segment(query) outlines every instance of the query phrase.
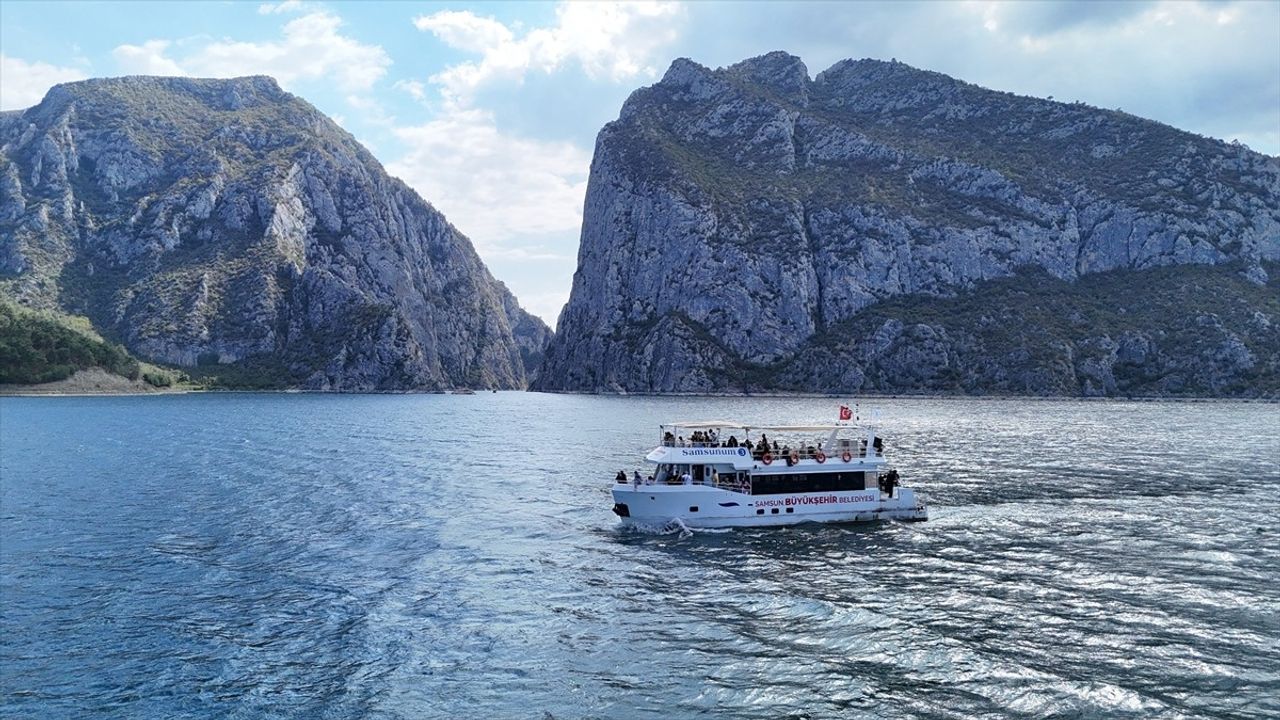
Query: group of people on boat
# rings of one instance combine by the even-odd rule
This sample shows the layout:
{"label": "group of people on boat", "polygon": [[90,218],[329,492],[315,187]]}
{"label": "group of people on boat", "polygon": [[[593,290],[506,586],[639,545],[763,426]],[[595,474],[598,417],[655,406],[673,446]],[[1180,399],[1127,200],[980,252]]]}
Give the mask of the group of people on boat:
{"label": "group of people on boat", "polygon": [[[646,478],[642,476],[639,470],[635,470],[631,479],[632,484],[637,488],[643,484],[652,485],[655,480],[653,475],[650,475]],[[615,478],[616,483],[621,484],[627,484],[628,478],[624,470],[619,470]]]}
{"label": "group of people on boat", "polygon": [[[793,449],[789,444],[781,444],[776,440],[770,441],[766,434],[762,433],[760,439],[754,443],[749,437],[740,441],[735,435],[731,435],[725,440],[720,440],[718,431],[713,428],[706,431],[694,431],[689,439],[669,431],[664,432],[663,445],[671,447],[723,447],[732,448],[743,447],[750,451],[755,460],[782,458],[789,467],[802,459],[826,458],[821,440],[808,444],[802,444]],[[841,446],[840,451],[848,451],[855,455],[866,455],[865,441],[857,441],[850,445]],[[873,446],[877,454],[882,452],[883,447],[881,437],[875,437]]]}
{"label": "group of people on boat", "polygon": [[670,431],[665,432],[662,445],[670,447],[739,447],[739,442],[735,436],[730,435],[728,439],[722,442],[719,438],[718,430],[712,429],[707,431],[694,431],[687,441],[683,435],[677,436]]}

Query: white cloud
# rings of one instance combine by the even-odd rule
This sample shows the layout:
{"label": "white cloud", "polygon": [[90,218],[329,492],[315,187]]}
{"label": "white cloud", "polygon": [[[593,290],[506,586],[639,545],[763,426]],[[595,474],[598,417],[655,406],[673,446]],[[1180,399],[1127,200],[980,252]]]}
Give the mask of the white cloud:
{"label": "white cloud", "polygon": [[394,88],[402,90],[407,93],[415,100],[421,102],[426,100],[426,87],[422,82],[415,80],[400,80],[393,84]]}
{"label": "white cloud", "polygon": [[345,100],[349,106],[359,113],[358,117],[365,123],[382,128],[393,128],[396,123],[396,118],[386,107],[382,102],[372,95],[352,93],[345,96]]}
{"label": "white cloud", "polygon": [[524,308],[553,326],[568,295],[590,163],[590,153],[569,142],[544,141],[500,132],[491,113],[477,109],[454,109],[421,125],[396,129],[395,135],[407,151],[387,168],[427,199],[470,239],[490,270],[501,277],[516,294]]}
{"label": "white cloud", "polygon": [[[186,41],[176,44],[163,40],[154,40],[138,45],[120,45],[112,53],[123,71],[133,73],[194,75],[208,77],[230,77],[259,74],[272,75],[285,87],[306,80],[331,79],[345,92],[368,91],[385,73],[392,61],[381,46],[364,44],[340,33],[341,18],[321,9],[293,19],[283,26],[281,39],[267,42],[243,42],[226,39],[212,42]],[[175,46],[184,50],[177,59],[168,54]]]}
{"label": "white cloud", "polygon": [[0,110],[24,109],[38,104],[51,86],[60,83],[84,79],[87,75],[78,68],[61,67],[41,62],[29,62],[0,53]]}
{"label": "white cloud", "polygon": [[468,11],[455,11],[445,10],[426,16],[419,16],[414,21],[414,25],[420,30],[431,32],[448,45],[455,48],[477,53],[485,53],[491,49],[511,45],[514,41],[514,35],[504,24],[491,17],[480,17]]}
{"label": "white cloud", "polygon": [[[1165,1],[1149,3],[1087,4],[1093,14],[1073,15],[1068,21],[1049,12],[1053,6],[1030,3],[999,4],[992,8],[1001,29],[981,50],[960,61],[959,77],[990,87],[1067,100],[1078,99],[1102,107],[1119,108],[1185,129],[1225,139],[1251,138],[1264,144],[1254,149],[1276,152],[1272,130],[1280,126],[1280,58],[1276,49],[1280,36],[1280,5],[1260,3],[1215,4]],[[944,70],[951,60],[939,58],[929,66]],[[1034,12],[1048,13],[1048,18],[1033,16]]]}
{"label": "white cloud", "polygon": [[175,75],[179,76],[188,74],[173,60],[164,55],[171,42],[166,40],[151,40],[139,45],[122,45],[115,48],[112,54],[119,66],[126,69],[130,74],[155,75]]}
{"label": "white cloud", "polygon": [[[558,316],[570,297],[568,289],[558,291],[517,293],[517,297],[521,306],[528,312],[542,319],[554,330],[557,324]],[[571,277],[567,277],[563,284],[567,287],[571,282]]]}
{"label": "white cloud", "polygon": [[[553,26],[528,28],[465,11],[443,11],[415,18],[414,25],[451,47],[479,58],[449,66],[429,78],[441,94],[440,114],[423,125],[397,129],[395,134],[408,151],[389,167],[437,207],[472,240],[481,256],[516,292],[524,307],[553,325],[568,296],[591,158],[590,150],[571,142],[542,140],[501,131],[492,111],[477,107],[480,89],[500,83],[520,85],[531,72],[548,75],[572,68],[592,80],[619,83],[639,77],[652,78],[667,60],[658,53],[676,40],[684,9],[676,2],[560,2]],[[395,85],[419,102],[426,102],[426,86],[410,79]],[[554,117],[553,107],[542,110]]]}
{"label": "white cloud", "polygon": [[283,0],[282,2],[274,3],[264,3],[258,6],[257,12],[262,15],[289,13],[300,11],[303,7],[301,0]]}
{"label": "white cloud", "polygon": [[575,63],[590,77],[620,81],[640,75],[654,76],[657,72],[650,62],[656,51],[674,41],[677,35],[675,21],[683,10],[676,2],[562,2],[556,7],[557,25],[532,29],[520,36],[495,18],[478,16],[468,11],[443,11],[415,18],[414,24],[418,29],[429,32],[451,47],[482,56],[478,60],[454,65],[432,76],[431,81],[439,86],[446,101],[458,107],[469,106],[477,89],[494,80],[503,79],[519,81],[530,71],[552,72]]}
{"label": "white cloud", "polygon": [[591,155],[572,143],[534,140],[500,133],[490,112],[473,109],[449,112],[422,125],[395,129],[395,135],[408,149],[401,158],[387,167],[431,202],[476,243],[477,249],[488,257],[512,257],[511,252],[529,252],[525,259],[547,259],[542,251],[526,248],[522,251],[512,241],[526,235],[578,232]]}

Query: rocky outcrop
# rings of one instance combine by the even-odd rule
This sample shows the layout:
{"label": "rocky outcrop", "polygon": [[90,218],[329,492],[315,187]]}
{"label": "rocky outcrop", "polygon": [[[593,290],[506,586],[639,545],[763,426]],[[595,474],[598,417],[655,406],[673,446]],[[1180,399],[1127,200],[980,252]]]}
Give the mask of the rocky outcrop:
{"label": "rocky outcrop", "polygon": [[132,77],[56,85],[37,107],[0,116],[0,291],[28,306],[56,308],[89,316],[101,331],[144,358],[167,364],[255,374],[258,382],[322,390],[392,390],[468,386],[523,388],[551,332],[520,308],[511,293],[491,276],[468,241],[440,213],[384,169],[355,139],[310,105],[263,77],[222,80]]}
{"label": "rocky outcrop", "polygon": [[[950,363],[972,361],[960,339],[907,321],[891,342],[903,350],[882,360],[900,369],[869,385],[868,357],[823,345],[824,340],[879,304],[900,297],[948,298],[1031,268],[1065,283],[1102,272],[1135,272],[1130,281],[1141,287],[1146,270],[1171,266],[1230,266],[1261,288],[1269,282],[1267,264],[1280,259],[1280,160],[1119,112],[995,92],[894,62],[842,61],[811,80],[799,58],[775,52],[716,71],[678,59],[658,84],[636,91],[598,137],[587,194],[579,257],[572,292],[535,388],[548,390],[670,392],[788,389],[927,391],[959,387],[929,369],[950,352]],[[1073,361],[1087,380],[1009,386],[1015,391],[1075,394],[1116,391],[1101,372]],[[831,351],[841,355],[839,382],[805,363]],[[962,386],[965,392],[1001,391],[999,383],[983,381]],[[1202,387],[1236,387],[1227,376]],[[860,344],[892,331],[876,327]],[[1250,337],[1248,328],[1229,328],[1240,337]]]}
{"label": "rocky outcrop", "polygon": [[1280,326],[1271,320],[1280,317],[1280,265],[1266,262],[1273,279],[1260,287],[1239,271],[1239,265],[1184,265],[1089,274],[1073,282],[1053,278],[1043,271],[1021,271],[1012,277],[984,282],[970,291],[948,298],[909,294],[880,302],[807,344],[797,355],[764,370],[773,387],[817,392],[934,393],[1023,395],[1280,397]]}

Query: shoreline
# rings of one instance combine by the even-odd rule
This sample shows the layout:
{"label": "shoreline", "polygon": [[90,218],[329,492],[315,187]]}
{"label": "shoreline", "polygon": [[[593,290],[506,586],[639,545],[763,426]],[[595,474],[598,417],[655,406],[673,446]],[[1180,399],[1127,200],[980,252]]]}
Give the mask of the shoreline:
{"label": "shoreline", "polygon": [[[551,391],[508,389],[497,392],[523,392],[543,394],[611,397],[676,398],[725,398],[862,400],[997,401],[1178,403],[1225,403],[1280,404],[1280,398],[1212,396],[1069,396],[950,394],[863,394],[855,393],[843,394],[788,392],[764,393],[629,393],[570,391]],[[201,394],[329,395],[338,396],[447,395],[455,394],[448,391],[432,390],[362,391],[345,392],[292,389],[246,389],[201,387],[128,389],[119,387],[97,390],[88,388],[62,389],[25,385],[9,387],[0,386],[0,398],[15,397],[31,398],[48,397],[132,397]],[[475,395],[492,394],[488,391],[477,390]]]}

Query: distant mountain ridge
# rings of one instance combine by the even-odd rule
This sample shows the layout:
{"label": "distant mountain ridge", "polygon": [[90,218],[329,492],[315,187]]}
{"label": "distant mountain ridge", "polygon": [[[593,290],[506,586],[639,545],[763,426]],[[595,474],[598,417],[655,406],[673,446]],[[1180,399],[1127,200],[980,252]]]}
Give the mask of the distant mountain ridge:
{"label": "distant mountain ridge", "polygon": [[[659,83],[636,91],[598,137],[587,194],[574,286],[535,388],[549,390],[655,392],[725,392],[767,390],[1061,394],[1275,394],[1280,348],[1274,272],[1280,257],[1280,159],[1122,113],[992,91],[896,62],[843,60],[811,79],[799,57],[772,52],[717,71],[677,59]],[[1017,315],[1015,283],[1074,282],[1099,273],[1120,273],[1128,291],[1112,293],[1118,303],[1150,303],[1164,314],[1140,313],[1147,323],[1180,327],[1184,319],[1162,297],[1194,297],[1213,342],[1177,347],[1163,328],[1109,324],[1088,301],[1077,304],[1080,316],[1049,333],[1030,332],[983,351],[982,312],[945,317],[948,299],[963,294],[979,304],[988,290],[1000,294],[999,306]],[[1150,348],[1132,372],[1096,373],[1123,343]],[[879,303],[910,296],[924,323],[909,316],[865,324]],[[1188,289],[1198,284],[1230,286],[1221,298]],[[877,335],[901,351],[868,355]],[[1242,357],[1239,363],[1217,362],[1223,353]],[[911,374],[922,363],[944,371]],[[988,370],[971,372],[979,357]]]}
{"label": "distant mountain ridge", "polygon": [[283,91],[267,76],[222,80],[127,76],[57,85],[32,109],[0,115],[0,293],[35,308],[56,308],[90,317],[99,330],[141,357],[171,365],[251,376],[257,384],[324,390],[402,390],[459,386],[524,388],[552,332],[491,276],[466,238],[403,182],[392,178],[354,138],[309,104]]}

